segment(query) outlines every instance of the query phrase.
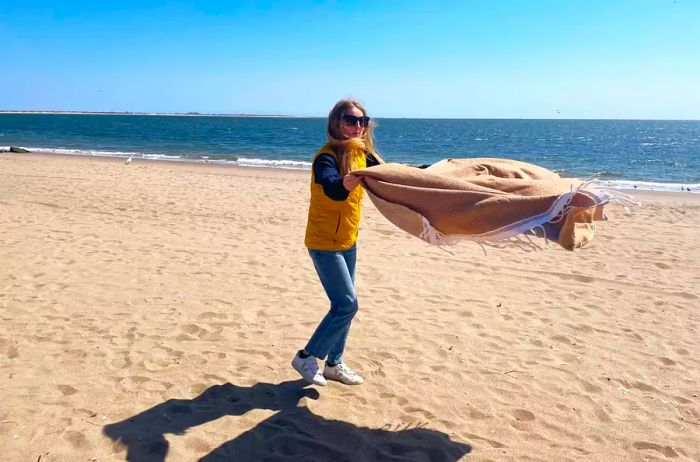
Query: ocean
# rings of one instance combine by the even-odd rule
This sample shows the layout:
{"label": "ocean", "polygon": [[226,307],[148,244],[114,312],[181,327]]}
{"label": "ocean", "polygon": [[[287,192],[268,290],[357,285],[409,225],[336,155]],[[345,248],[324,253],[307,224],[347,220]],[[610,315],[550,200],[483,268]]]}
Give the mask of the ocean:
{"label": "ocean", "polygon": [[[378,119],[375,133],[377,149],[386,161],[415,165],[430,164],[448,157],[499,157],[515,159],[540,165],[566,176],[598,180],[610,187],[700,192],[700,121],[473,119]],[[324,142],[326,118],[73,114],[29,114],[1,113],[0,118],[0,150],[15,146],[37,151],[79,155],[133,157],[177,161],[210,162],[278,168],[309,168],[314,153]]]}

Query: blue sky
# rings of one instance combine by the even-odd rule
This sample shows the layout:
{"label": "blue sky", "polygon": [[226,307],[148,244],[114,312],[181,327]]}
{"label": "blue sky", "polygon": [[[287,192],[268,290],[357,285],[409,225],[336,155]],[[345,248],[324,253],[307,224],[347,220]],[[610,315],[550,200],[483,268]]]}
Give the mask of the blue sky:
{"label": "blue sky", "polygon": [[371,115],[381,117],[700,119],[700,2],[693,0],[626,0],[398,1],[227,1],[155,2],[147,0],[114,2],[3,0],[0,4],[0,109],[253,113],[325,116],[335,100],[352,95],[364,101]]}

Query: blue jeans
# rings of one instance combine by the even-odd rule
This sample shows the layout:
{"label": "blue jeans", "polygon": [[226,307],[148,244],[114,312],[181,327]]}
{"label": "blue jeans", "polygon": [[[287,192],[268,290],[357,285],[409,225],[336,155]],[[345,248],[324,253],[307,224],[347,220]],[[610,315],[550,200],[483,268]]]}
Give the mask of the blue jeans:
{"label": "blue jeans", "polygon": [[352,320],[358,309],[358,303],[354,286],[356,257],[356,245],[345,251],[326,251],[309,249],[310,256],[322,284],[331,303],[329,311],[319,325],[304,349],[316,358],[323,359],[327,357],[327,361],[336,364],[341,362],[344,349]]}

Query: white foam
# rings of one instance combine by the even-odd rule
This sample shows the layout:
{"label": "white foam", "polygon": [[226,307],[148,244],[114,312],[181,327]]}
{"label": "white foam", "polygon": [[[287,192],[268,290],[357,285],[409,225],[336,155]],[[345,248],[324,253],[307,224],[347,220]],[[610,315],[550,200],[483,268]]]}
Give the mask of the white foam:
{"label": "white foam", "polygon": [[[131,157],[139,159],[192,162],[203,163],[226,164],[251,167],[262,167],[292,169],[304,169],[308,170],[312,167],[310,162],[289,160],[277,160],[250,158],[212,159],[208,156],[201,156],[198,158],[190,158],[176,155],[172,155],[149,153],[114,151],[86,150],[78,149],[56,148],[40,147],[20,147],[31,152],[38,152],[82,156],[91,156],[110,157],[127,158]],[[0,146],[0,150],[5,151],[9,150],[11,146]]]}
{"label": "white foam", "polygon": [[[257,158],[250,158],[212,159],[208,156],[201,156],[197,158],[191,158],[174,155],[120,151],[83,150],[77,149],[17,146],[32,152],[41,152],[82,156],[93,156],[126,158],[130,157],[153,160],[157,160],[221,164],[226,165],[234,165],[248,167],[260,167],[310,170],[312,164],[306,161],[261,159]],[[598,180],[597,183],[606,188],[615,189],[683,192],[700,193],[700,183],[671,183],[625,180]],[[0,146],[0,151],[8,151],[11,146]]]}
{"label": "white foam", "polygon": [[256,159],[258,158],[241,158],[239,157],[236,162],[237,165],[244,166],[267,167],[281,168],[298,169],[310,169],[312,164],[309,162],[302,161],[284,160]]}
{"label": "white foam", "polygon": [[175,156],[159,154],[142,154],[141,157],[145,159],[154,160],[190,160],[188,159],[184,159],[180,156]]}
{"label": "white foam", "polygon": [[606,188],[615,189],[657,191],[682,192],[700,193],[700,183],[672,183],[652,182],[628,180],[599,180],[597,183]]}
{"label": "white foam", "polygon": [[[110,151],[88,150],[74,149],[58,148],[36,147],[20,147],[31,152],[42,152],[68,155],[89,156],[116,157],[124,158],[131,157],[141,157],[142,153],[134,152]],[[0,149],[5,150],[9,150],[10,146],[4,147],[3,145]]]}

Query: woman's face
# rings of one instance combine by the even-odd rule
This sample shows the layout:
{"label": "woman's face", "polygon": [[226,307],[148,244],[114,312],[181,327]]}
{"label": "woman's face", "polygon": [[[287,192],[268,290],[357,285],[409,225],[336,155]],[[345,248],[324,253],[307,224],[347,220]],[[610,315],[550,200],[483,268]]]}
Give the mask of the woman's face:
{"label": "woman's face", "polygon": [[[361,137],[363,133],[364,129],[363,123],[358,119],[354,124],[350,125],[350,123],[345,117],[341,117],[339,121],[340,131],[343,136],[347,139]],[[353,116],[356,118],[361,118],[365,116],[362,111],[356,107],[353,106],[345,112],[345,116]]]}

